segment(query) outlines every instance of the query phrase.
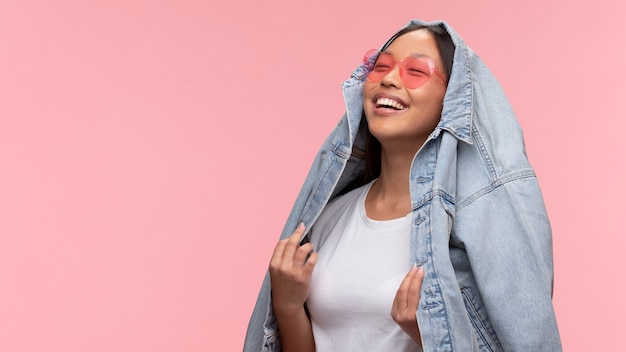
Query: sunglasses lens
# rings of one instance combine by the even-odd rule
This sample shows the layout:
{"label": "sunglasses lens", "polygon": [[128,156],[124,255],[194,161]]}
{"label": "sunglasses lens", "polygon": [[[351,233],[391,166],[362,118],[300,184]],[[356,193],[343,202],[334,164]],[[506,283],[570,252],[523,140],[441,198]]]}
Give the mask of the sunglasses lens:
{"label": "sunglasses lens", "polygon": [[423,85],[431,76],[434,70],[434,64],[430,58],[409,56],[403,62],[403,74],[402,79],[405,86],[412,89]]}
{"label": "sunglasses lens", "polygon": [[379,81],[394,68],[395,64],[392,55],[388,53],[380,53],[376,59],[367,78],[370,82],[377,82]]}
{"label": "sunglasses lens", "polygon": [[395,62],[392,54],[383,52],[379,53],[375,50],[370,50],[364,58],[364,62],[370,67],[370,71],[367,77],[367,80],[374,83],[378,82],[386,75],[397,65],[400,67],[400,75],[403,83],[407,88],[412,89],[417,88],[429,80],[435,69],[434,62],[428,57],[407,56],[402,62]]}

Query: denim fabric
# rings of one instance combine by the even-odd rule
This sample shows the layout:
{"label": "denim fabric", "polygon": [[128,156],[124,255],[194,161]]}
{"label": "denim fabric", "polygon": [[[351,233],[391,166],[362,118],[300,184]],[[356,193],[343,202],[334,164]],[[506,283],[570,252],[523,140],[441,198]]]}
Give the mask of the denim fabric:
{"label": "denim fabric", "polygon": [[[412,21],[408,24],[442,25],[450,34],[456,46],[453,69],[446,92],[441,120],[414,158],[410,176],[413,220],[411,260],[426,269],[417,315],[425,351],[562,351],[552,301],[553,273],[551,229],[535,174],[526,157],[522,131],[498,82],[480,59],[446,23]],[[363,83],[368,68],[360,65],[342,86],[347,111],[318,152],[280,238],[287,238],[301,221],[310,229],[329,199],[354,187],[364,165],[359,153],[352,151],[364,148],[364,135],[360,129]],[[280,351],[280,338],[271,305],[269,279],[267,274],[247,330],[244,352]]]}

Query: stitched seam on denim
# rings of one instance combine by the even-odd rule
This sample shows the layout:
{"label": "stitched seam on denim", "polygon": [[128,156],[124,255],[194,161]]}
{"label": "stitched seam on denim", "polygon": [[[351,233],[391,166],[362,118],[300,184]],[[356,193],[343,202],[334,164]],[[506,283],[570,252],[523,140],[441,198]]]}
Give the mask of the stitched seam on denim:
{"label": "stitched seam on denim", "polygon": [[[343,157],[343,162],[337,160],[331,161],[329,167],[325,171],[323,177],[319,178],[319,180],[312,191],[304,207],[301,215],[308,209],[313,198],[323,179],[325,179],[327,174],[332,168],[334,163],[341,162],[341,170],[340,175],[343,175],[343,173],[347,164],[347,159]],[[324,201],[324,206],[322,206],[311,220],[311,225],[315,223],[317,219],[320,215],[323,210],[328,203],[331,196],[339,181],[340,176],[335,180],[326,197]]]}
{"label": "stitched seam on denim", "polygon": [[[457,70],[464,69],[464,79],[467,83],[469,94],[463,94],[458,97],[455,97],[455,104],[461,103],[465,109],[469,104],[469,120],[468,124],[463,126],[463,133],[460,133],[458,127],[452,128],[443,128],[452,134],[458,139],[470,144],[472,144],[471,133],[473,126],[472,121],[473,123],[474,108],[473,110],[474,102],[474,82],[472,78],[471,62],[469,56],[469,51],[466,47],[462,46],[455,49],[455,56],[457,52],[463,55],[463,61],[467,64],[462,68],[453,64],[453,70]],[[442,121],[446,119],[449,111],[446,108],[442,115]],[[448,27],[448,31],[452,30]],[[467,133],[465,130],[467,127]]]}
{"label": "stitched seam on denim", "polygon": [[469,77],[468,81],[470,96],[469,102],[470,114],[470,119],[468,128],[470,132],[468,136],[463,136],[469,139],[471,144],[471,139],[470,135],[474,129],[472,124],[474,111],[473,109],[474,103],[474,83],[471,77],[471,65],[469,57],[469,53],[466,49],[462,51],[464,56],[464,62],[467,62],[466,69],[466,73]]}
{"label": "stitched seam on denim", "polygon": [[350,79],[343,81],[342,83],[342,87],[345,88],[350,88],[356,85],[362,84],[366,78],[367,74],[356,75],[356,73],[352,73]]}
{"label": "stitched seam on denim", "polygon": [[[470,317],[470,321],[481,338],[490,351],[494,351],[485,334],[487,334],[492,343],[497,344],[489,332],[489,330],[477,310],[475,306],[468,295],[466,290],[462,288],[461,291],[467,306],[471,309],[473,314],[478,322],[478,323]],[[482,329],[478,326],[479,322]]]}
{"label": "stitched seam on denim", "polygon": [[[440,278],[437,274],[433,280],[435,283],[432,287],[436,289],[436,294],[440,297],[441,309],[443,312],[443,317],[438,318],[443,321],[446,333],[444,340],[449,340],[449,350],[453,351],[456,344],[454,340],[454,336],[451,330],[450,317],[447,307],[445,296],[441,288]],[[428,257],[431,258],[430,262],[433,267],[433,272],[435,273],[439,272],[438,268],[435,265],[436,261],[432,260],[434,251],[432,238],[433,228],[433,222],[429,220],[428,241]],[[437,195],[444,197],[446,193],[440,190],[436,190],[428,193],[429,197],[428,198],[429,202],[425,202],[417,208],[421,207],[427,203],[432,205],[432,199]],[[432,218],[432,208],[428,210],[427,217]],[[433,306],[428,307],[432,308]]]}
{"label": "stitched seam on denim", "polygon": [[493,181],[497,181],[498,177],[493,164],[482,139],[480,136],[480,134],[476,128],[473,128],[471,132],[478,147],[481,155],[484,161],[489,173],[490,177]]}
{"label": "stitched seam on denim", "polygon": [[521,171],[505,176],[483,188],[474,193],[467,198],[458,203],[457,209],[456,207],[457,212],[464,208],[468,206],[475,201],[485,195],[491,192],[501,186],[511,182],[528,178],[535,178],[536,176],[535,172],[531,169],[532,170],[525,170]]}
{"label": "stitched seam on denim", "polygon": [[[471,136],[471,131],[474,130],[473,122],[474,112],[474,83],[472,79],[469,80],[469,84],[471,87],[470,91],[471,97],[470,104],[470,120],[468,128]],[[468,61],[468,65],[471,75],[471,63],[469,57],[469,53],[466,47],[464,49],[465,59],[467,63]],[[470,140],[471,142],[471,138],[469,138]]]}
{"label": "stitched seam on denim", "polygon": [[[330,162],[328,167],[324,170],[319,170],[324,172],[323,173],[322,177],[317,177],[318,182],[315,183],[314,186],[311,191],[306,202],[303,207],[300,216],[299,222],[303,221],[302,216],[311,206],[311,204],[320,185],[328,173],[332,166],[332,162]],[[312,225],[315,221],[315,220],[319,215],[319,213],[311,223]],[[324,160],[320,160],[320,164],[324,162]],[[328,201],[327,199],[326,202]]]}
{"label": "stitched seam on denim", "polygon": [[263,352],[269,352],[277,350],[275,347],[280,345],[280,333],[278,327],[277,321],[274,314],[271,294],[270,290],[270,295],[267,304],[267,311],[265,320],[263,324],[263,329],[264,333],[262,349]]}
{"label": "stitched seam on denim", "polygon": [[346,160],[350,157],[351,153],[347,153],[342,147],[334,144],[331,144],[330,148],[329,148],[334,154],[343,159],[347,159]]}
{"label": "stitched seam on denim", "polygon": [[414,203],[412,205],[412,211],[415,211],[422,207],[429,202],[436,196],[441,196],[444,200],[453,205],[455,204],[454,197],[450,195],[444,191],[440,189],[430,190]]}

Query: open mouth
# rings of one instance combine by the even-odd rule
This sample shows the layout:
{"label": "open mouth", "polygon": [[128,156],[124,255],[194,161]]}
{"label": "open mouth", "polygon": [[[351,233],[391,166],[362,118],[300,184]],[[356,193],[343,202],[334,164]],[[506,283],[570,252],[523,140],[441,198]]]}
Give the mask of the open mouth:
{"label": "open mouth", "polygon": [[403,110],[407,108],[407,107],[395,100],[388,98],[378,98],[376,101],[376,107],[379,108],[387,108],[397,110]]}

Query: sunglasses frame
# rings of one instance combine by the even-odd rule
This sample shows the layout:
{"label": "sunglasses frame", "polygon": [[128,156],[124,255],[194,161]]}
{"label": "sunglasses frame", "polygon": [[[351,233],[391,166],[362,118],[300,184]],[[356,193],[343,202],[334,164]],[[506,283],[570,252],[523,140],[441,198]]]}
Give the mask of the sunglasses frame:
{"label": "sunglasses frame", "polygon": [[[407,88],[412,89],[420,87],[432,78],[433,74],[441,79],[445,84],[447,81],[444,74],[435,67],[435,64],[433,59],[427,56],[410,56],[400,61],[393,60],[393,66],[391,66],[387,72],[376,72],[381,78],[374,80],[369,76],[374,72],[376,63],[381,54],[389,55],[393,58],[391,53],[386,52],[382,52],[376,49],[372,49],[367,51],[363,59],[363,63],[369,68],[369,72],[367,76],[367,80],[373,83],[379,82],[397,66],[400,72],[400,77],[403,83]],[[429,67],[428,78],[417,85],[411,83],[411,78],[405,78],[406,66],[407,61],[410,57],[428,61],[427,62]]]}

